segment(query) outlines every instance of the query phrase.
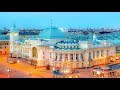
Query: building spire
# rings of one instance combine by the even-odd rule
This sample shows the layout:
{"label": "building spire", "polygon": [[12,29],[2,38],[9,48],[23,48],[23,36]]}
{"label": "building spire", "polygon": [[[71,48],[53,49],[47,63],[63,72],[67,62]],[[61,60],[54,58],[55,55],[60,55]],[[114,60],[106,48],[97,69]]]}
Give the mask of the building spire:
{"label": "building spire", "polygon": [[16,27],[15,23],[15,19],[13,25],[15,27]]}

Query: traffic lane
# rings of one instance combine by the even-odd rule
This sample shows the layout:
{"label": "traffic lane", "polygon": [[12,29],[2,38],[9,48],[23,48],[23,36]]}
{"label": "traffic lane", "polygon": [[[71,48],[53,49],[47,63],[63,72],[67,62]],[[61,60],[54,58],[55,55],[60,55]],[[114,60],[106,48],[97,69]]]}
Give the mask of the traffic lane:
{"label": "traffic lane", "polygon": [[94,69],[91,68],[87,68],[89,69],[75,69],[78,70],[80,73],[80,78],[95,78],[92,74],[92,70]]}
{"label": "traffic lane", "polygon": [[7,75],[3,74],[0,73],[0,78],[8,78]]}

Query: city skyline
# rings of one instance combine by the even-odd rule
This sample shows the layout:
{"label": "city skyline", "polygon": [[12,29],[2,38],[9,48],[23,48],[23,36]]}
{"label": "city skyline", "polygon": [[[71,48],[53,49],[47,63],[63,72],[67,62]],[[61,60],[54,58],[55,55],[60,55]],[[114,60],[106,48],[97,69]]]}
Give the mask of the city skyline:
{"label": "city skyline", "polygon": [[15,19],[16,26],[19,28],[44,28],[50,26],[51,22],[52,19],[53,23],[53,26],[59,27],[70,28],[120,28],[120,20],[119,15],[120,17],[120,12],[0,12],[0,22],[1,20],[0,28],[6,27],[8,28],[12,27],[14,21]]}

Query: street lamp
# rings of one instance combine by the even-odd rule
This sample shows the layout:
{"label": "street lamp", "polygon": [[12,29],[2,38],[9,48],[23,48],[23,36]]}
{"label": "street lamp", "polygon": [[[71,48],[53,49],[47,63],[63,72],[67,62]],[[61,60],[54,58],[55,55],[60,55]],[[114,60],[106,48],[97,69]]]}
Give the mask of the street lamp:
{"label": "street lamp", "polygon": [[19,60],[17,60],[17,63],[19,63]]}

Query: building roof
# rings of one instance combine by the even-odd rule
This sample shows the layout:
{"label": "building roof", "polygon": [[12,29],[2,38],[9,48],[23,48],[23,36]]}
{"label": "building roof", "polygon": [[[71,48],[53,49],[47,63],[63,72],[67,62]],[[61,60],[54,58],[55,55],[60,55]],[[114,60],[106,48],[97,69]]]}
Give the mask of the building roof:
{"label": "building roof", "polygon": [[18,30],[15,25],[12,27],[11,26],[10,32],[19,32],[19,28]]}
{"label": "building roof", "polygon": [[0,35],[0,40],[10,40],[10,37],[6,35]]}
{"label": "building roof", "polygon": [[117,64],[113,65],[109,65],[110,69],[113,70],[120,69],[120,64]]}
{"label": "building roof", "polygon": [[66,36],[64,32],[63,32],[59,29],[55,27],[50,27],[52,28],[47,28],[42,31],[39,35],[39,38],[42,39],[61,39],[62,37],[62,39],[66,38]]}
{"label": "building roof", "polygon": [[40,31],[38,30],[21,30],[19,33],[19,35],[39,35]]}

